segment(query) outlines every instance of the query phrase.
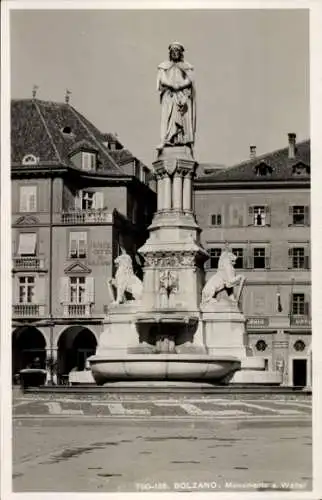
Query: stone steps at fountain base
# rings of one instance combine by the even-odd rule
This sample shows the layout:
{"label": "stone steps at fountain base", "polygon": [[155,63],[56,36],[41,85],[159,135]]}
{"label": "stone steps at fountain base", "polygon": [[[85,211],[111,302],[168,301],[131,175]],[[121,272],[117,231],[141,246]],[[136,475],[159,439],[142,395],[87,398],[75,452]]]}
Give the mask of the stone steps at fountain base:
{"label": "stone steps at fountain base", "polygon": [[311,396],[311,388],[279,386],[261,385],[250,385],[236,384],[229,386],[216,386],[205,383],[175,382],[145,382],[115,382],[106,384],[103,386],[98,386],[91,384],[82,384],[70,386],[44,386],[36,388],[31,387],[24,390],[24,394],[36,394],[40,395],[51,394],[64,394],[68,395],[79,394],[91,396],[95,394],[106,395],[129,394],[138,396],[153,397],[160,395],[171,397],[181,395],[219,395],[236,398],[245,395],[249,395],[261,397],[275,397],[273,395],[291,397],[295,396],[306,397]]}

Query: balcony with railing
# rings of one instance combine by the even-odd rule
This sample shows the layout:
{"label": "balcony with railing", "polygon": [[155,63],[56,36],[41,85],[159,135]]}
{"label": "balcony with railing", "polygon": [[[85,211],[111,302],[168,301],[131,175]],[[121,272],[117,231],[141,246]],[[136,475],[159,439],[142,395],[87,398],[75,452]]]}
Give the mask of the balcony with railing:
{"label": "balcony with railing", "polygon": [[13,269],[16,271],[37,271],[44,270],[45,268],[45,263],[44,258],[35,257],[31,256],[21,256],[17,257],[13,257]]}
{"label": "balcony with railing", "polygon": [[87,303],[68,303],[63,305],[63,313],[64,317],[73,318],[82,318],[91,317],[91,304]]}
{"label": "balcony with railing", "polygon": [[61,220],[63,224],[69,224],[74,225],[72,224],[101,223],[113,223],[113,214],[109,211],[102,209],[90,209],[88,210],[73,210],[63,211],[61,215]]}
{"label": "balcony with railing", "polygon": [[44,317],[45,307],[44,305],[29,303],[21,303],[17,304],[13,304],[13,317],[22,318],[31,318]]}

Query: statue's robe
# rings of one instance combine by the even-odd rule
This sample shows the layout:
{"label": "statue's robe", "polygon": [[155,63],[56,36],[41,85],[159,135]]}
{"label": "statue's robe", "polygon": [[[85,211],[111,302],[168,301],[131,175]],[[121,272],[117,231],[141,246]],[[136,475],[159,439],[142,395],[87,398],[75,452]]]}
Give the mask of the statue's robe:
{"label": "statue's robe", "polygon": [[[191,147],[194,143],[196,124],[196,108],[195,87],[193,79],[193,67],[187,62],[180,62],[166,61],[158,65],[157,88],[160,93],[161,111],[161,148],[167,145],[187,145]],[[189,79],[191,83],[190,87],[182,90],[174,91],[162,83],[163,74],[171,85],[177,84],[179,85],[183,84],[185,79]]]}

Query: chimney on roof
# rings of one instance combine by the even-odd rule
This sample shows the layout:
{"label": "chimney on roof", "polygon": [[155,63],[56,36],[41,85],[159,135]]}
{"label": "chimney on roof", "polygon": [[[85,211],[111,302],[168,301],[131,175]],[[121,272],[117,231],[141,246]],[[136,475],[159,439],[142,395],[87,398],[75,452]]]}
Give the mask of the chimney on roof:
{"label": "chimney on roof", "polygon": [[70,100],[70,97],[72,93],[69,89],[66,89],[65,94],[65,103],[68,104]]}
{"label": "chimney on roof", "polygon": [[290,159],[294,159],[296,154],[296,134],[294,133],[288,133],[288,158]]}
{"label": "chimney on roof", "polygon": [[250,148],[250,158],[251,160],[255,158],[256,156],[256,147],[255,145],[251,145]]}
{"label": "chimney on roof", "polygon": [[32,98],[35,99],[37,94],[37,90],[40,88],[36,85],[34,85],[32,91]]}

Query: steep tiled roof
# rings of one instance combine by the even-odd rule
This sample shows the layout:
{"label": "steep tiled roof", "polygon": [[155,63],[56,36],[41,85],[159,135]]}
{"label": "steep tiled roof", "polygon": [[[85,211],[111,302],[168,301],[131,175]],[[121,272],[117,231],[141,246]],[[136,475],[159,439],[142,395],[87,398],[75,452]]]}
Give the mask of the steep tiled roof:
{"label": "steep tiled roof", "polygon": [[197,171],[196,173],[197,177],[202,177],[206,174],[208,176],[214,174],[212,173],[217,172],[220,170],[227,168],[226,166],[222,164],[210,163],[199,163],[198,166]]}
{"label": "steep tiled roof", "polygon": [[129,150],[125,149],[121,149],[119,150],[114,150],[110,151],[111,156],[114,158],[117,163],[121,164],[129,161],[134,159],[135,158],[131,152]]}
{"label": "steep tiled roof", "polygon": [[[58,103],[33,99],[25,99],[21,100],[11,100],[11,163],[21,165],[22,159],[30,153],[39,159],[39,165],[54,164],[71,166],[70,153],[80,144],[86,144],[98,152],[99,171],[107,171],[116,174],[124,175],[124,171],[117,157],[117,153],[123,150],[110,151],[104,146],[103,142],[116,140],[119,146],[123,146],[113,134],[103,134],[90,122],[70,105],[65,103]],[[131,154],[127,150],[126,154]]]}
{"label": "steep tiled roof", "polygon": [[[218,170],[209,175],[202,176],[197,179],[198,182],[234,182],[253,181],[266,183],[269,180],[274,181],[278,181],[300,179],[305,179],[309,180],[310,176],[309,170],[310,164],[310,139],[296,144],[296,154],[294,159],[289,159],[288,154],[288,147],[253,158],[228,168]],[[302,163],[308,167],[308,172],[303,175],[299,176],[293,174],[293,170],[294,164]],[[260,167],[261,165],[268,166],[268,173],[265,175],[258,175],[256,167]]]}

